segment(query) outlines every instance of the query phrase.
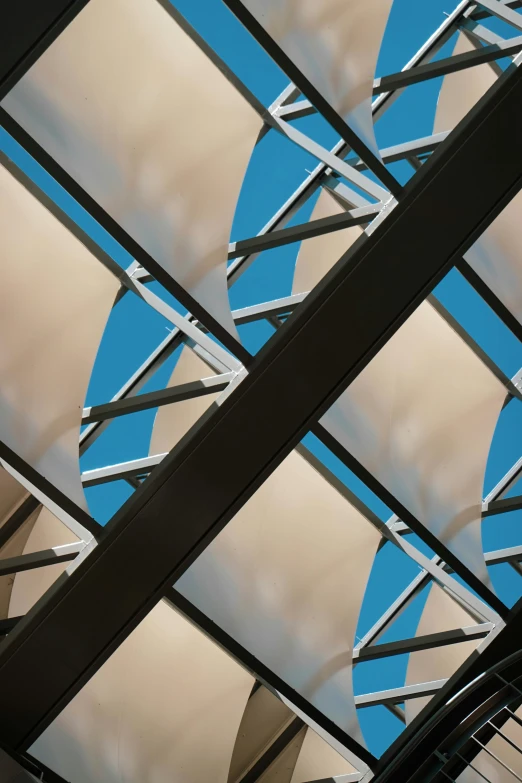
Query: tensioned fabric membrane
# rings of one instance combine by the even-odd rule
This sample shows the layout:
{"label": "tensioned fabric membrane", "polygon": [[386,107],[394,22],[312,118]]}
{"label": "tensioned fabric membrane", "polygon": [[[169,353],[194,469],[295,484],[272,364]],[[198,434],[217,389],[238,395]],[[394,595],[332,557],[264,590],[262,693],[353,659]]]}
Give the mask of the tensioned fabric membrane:
{"label": "tensioned fabric membrane", "polygon": [[[321,420],[326,429],[354,456],[412,513],[477,575],[489,585],[481,541],[481,507],[484,472],[495,427],[505,396],[505,388],[429,303],[423,303],[363,371]],[[359,227],[313,238],[302,245],[296,265],[293,292],[310,290],[363,232]],[[327,191],[322,190],[311,219],[341,212],[342,208]]]}
{"label": "tensioned fabric membrane", "polygon": [[5,98],[2,105],[36,141],[186,290],[231,333],[236,334],[228,299],[226,268],[229,237],[237,199],[250,156],[262,124],[256,112],[167,11],[158,0],[91,0],[75,19]]}
{"label": "tensioned fabric membrane", "polygon": [[[515,317],[522,323],[522,252],[520,240],[520,216],[522,212],[522,194],[518,193],[480,238],[466,254],[465,258],[486,284]],[[496,76],[492,65],[485,64],[444,76],[436,111],[434,133],[450,130],[458,123],[495,82]],[[460,54],[475,49],[467,37],[462,32],[458,37],[453,54]]]}
{"label": "tensioned fabric membrane", "polygon": [[83,509],[87,508],[80,477],[78,441],[83,407],[91,372],[106,322],[120,283],[65,226],[4,166],[0,166],[0,225],[2,237],[2,279],[0,317],[2,348],[0,352],[0,440]]}
{"label": "tensioned fabric membrane", "polygon": [[[176,588],[218,625],[352,736],[362,742],[352,690],[351,657],[359,612],[366,584],[380,539],[378,531],[298,453],[294,452],[280,466],[177,583]],[[151,454],[168,451],[213,401],[206,397],[190,403],[158,410],[151,443]],[[169,383],[175,385],[206,376],[210,369],[185,347]]]}
{"label": "tensioned fabric membrane", "polygon": [[378,155],[378,149],[374,135],[371,105],[374,74],[392,0],[273,0],[242,0],[244,5],[311,84],[362,140]]}
{"label": "tensioned fabric membrane", "polygon": [[[174,779],[204,783],[210,778],[222,783],[238,781],[263,753],[270,740],[288,725],[294,715],[284,704],[262,687],[248,700],[254,679],[186,620],[165,603],[160,603],[147,617],[42,735],[30,750],[33,755],[65,778],[82,783],[119,783],[123,778],[130,783],[141,783],[145,780],[169,783]],[[291,758],[287,754],[268,769],[262,779],[266,783],[303,783],[314,778],[354,771],[351,765],[312,731],[303,729],[293,744]],[[8,615],[17,616],[28,611],[65,569],[64,563],[16,575]],[[30,536],[25,551],[37,551],[73,540],[73,535],[44,508]]]}

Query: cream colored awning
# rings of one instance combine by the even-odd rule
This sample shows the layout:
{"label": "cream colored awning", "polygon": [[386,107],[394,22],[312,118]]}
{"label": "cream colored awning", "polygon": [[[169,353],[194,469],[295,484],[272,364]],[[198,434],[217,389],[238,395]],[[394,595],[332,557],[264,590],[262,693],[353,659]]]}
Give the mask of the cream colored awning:
{"label": "cream colored awning", "polygon": [[[254,679],[168,605],[163,602],[157,605],[32,746],[31,753],[67,780],[77,783],[143,783],[149,781],[168,783],[178,780],[184,783],[226,783],[236,736]],[[8,616],[17,616],[28,611],[66,569],[67,562],[16,574]],[[70,532],[44,508],[38,516],[24,550],[24,554],[51,548],[75,540]]]}
{"label": "cream colored awning", "polygon": [[[514,316],[522,323],[522,238],[520,228],[522,212],[522,194],[518,193],[464,257],[486,284]],[[494,83],[496,79],[494,71],[488,63],[445,76],[439,97],[435,119],[434,133],[451,130]],[[461,54],[474,48],[465,35],[460,33],[453,54]]]}
{"label": "cream colored awning", "polygon": [[431,305],[425,302],[410,317],[355,380],[322,419],[322,423],[353,456],[472,571],[485,582],[489,583],[481,541],[481,510],[484,474],[492,438],[505,395],[505,389],[499,381]]}
{"label": "cream colored awning", "polygon": [[181,286],[191,293],[230,333],[235,333],[228,298],[226,269],[229,234],[242,181],[262,120],[228,80],[156,0],[91,0],[3,101],[3,106],[52,156]]}
{"label": "cream colored awning", "polygon": [[118,281],[62,223],[4,167],[0,165],[0,228],[2,239],[2,284],[0,292],[0,439],[79,506],[87,509],[80,478],[78,443],[83,406],[92,369],[104,328],[119,286]]}
{"label": "cream colored awning", "polygon": [[[495,427],[505,396],[504,387],[430,304],[423,303],[383,348],[324,416],[321,423],[412,513],[474,572],[489,583],[481,542],[481,507],[485,467]],[[296,264],[293,291],[305,291],[315,286],[361,234],[363,230],[357,227],[314,238],[303,243]],[[312,217],[324,217],[343,211],[330,194],[322,191]],[[346,339],[358,339],[353,333]]]}
{"label": "cream colored awning", "polygon": [[[374,527],[295,451],[281,465],[177,583],[176,588],[218,625],[346,731],[362,742],[355,710],[351,676],[351,657],[360,607],[380,536]],[[156,416],[150,453],[168,452],[211,403],[211,396],[162,408]],[[185,347],[170,380],[170,386],[208,376],[208,367]]]}
{"label": "cream colored awning", "polygon": [[187,621],[163,602],[158,604],[69,704],[31,748],[30,753],[67,779],[80,783],[141,783],[145,781],[195,783],[226,783],[234,741],[254,679]]}
{"label": "cream colored awning", "polygon": [[209,617],[274,672],[353,737],[362,742],[355,709],[352,687],[352,652],[359,612],[381,534],[295,451],[276,470],[177,583],[176,588]]}
{"label": "cream colored awning", "polygon": [[367,145],[378,155],[378,149],[375,141],[371,108],[373,83],[378,56],[390,9],[393,0],[283,0],[241,0],[246,7],[311,84]]}

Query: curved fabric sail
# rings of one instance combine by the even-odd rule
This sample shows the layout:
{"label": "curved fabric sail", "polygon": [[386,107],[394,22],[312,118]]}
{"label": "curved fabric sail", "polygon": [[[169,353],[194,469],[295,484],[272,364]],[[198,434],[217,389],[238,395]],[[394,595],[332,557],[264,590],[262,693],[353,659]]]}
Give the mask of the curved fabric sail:
{"label": "curved fabric sail", "polygon": [[[492,437],[505,395],[503,386],[432,307],[424,302],[356,379],[322,419],[322,424],[412,513],[475,573],[489,584],[481,542],[481,505],[484,473]],[[314,238],[303,243],[296,264],[293,292],[309,290],[324,276],[363,231],[357,227]],[[328,193],[323,190],[314,211],[314,217],[324,217],[343,210]]]}
{"label": "curved fabric sail", "polygon": [[[472,640],[439,648],[429,649],[411,653],[409,657],[406,680],[406,685],[448,678],[459,668],[478,645],[481,640]],[[437,585],[433,583],[417,628],[416,636],[427,635],[477,624],[475,620]],[[405,701],[405,714],[407,723],[411,722],[432,697],[423,697]]]}
{"label": "curved fabric sail", "polygon": [[3,101],[3,106],[141,246],[228,330],[235,334],[228,298],[226,269],[229,234],[242,180],[261,125],[260,118],[226,78],[156,0],[91,0]]}
{"label": "curved fabric sail", "polygon": [[[161,602],[145,619],[32,746],[31,753],[64,778],[79,783],[142,783],[147,779],[165,783],[179,779],[187,783],[226,782],[236,735],[254,680],[217,647],[166,604]],[[8,616],[25,614],[67,568],[67,562],[16,574]],[[70,543],[75,536],[46,509],[39,513],[24,550],[24,554]]]}
{"label": "curved fabric sail", "polygon": [[87,509],[80,478],[78,442],[84,400],[97,351],[119,284],[82,243],[53,216],[6,168],[0,166],[0,231],[2,238],[2,283],[0,294],[0,439],[79,506]]}
{"label": "curved fabric sail", "polygon": [[[380,536],[366,519],[295,451],[281,465],[177,583],[176,588],[218,625],[350,734],[362,742],[353,699],[351,672],[351,656],[360,606]],[[159,409],[152,438],[151,454],[170,450],[211,403],[211,398],[205,396],[183,411],[183,403]],[[208,368],[185,347],[170,380],[170,385],[196,380],[208,374]]]}
{"label": "curved fabric sail", "polygon": [[413,514],[471,570],[488,585],[489,580],[483,554],[481,538],[481,508],[484,474],[491,442],[506,391],[498,380],[431,305],[424,302],[381,350],[321,420],[326,429]]}
{"label": "curved fabric sail", "polygon": [[[514,316],[522,323],[522,244],[520,240],[520,223],[522,212],[522,193],[518,193],[466,254],[465,259],[486,284]],[[495,73],[490,65],[486,64],[445,76],[439,97],[435,119],[434,133],[451,130],[467,113],[494,83],[496,79]],[[473,51],[473,46],[461,32],[455,47],[454,54],[461,54],[467,51]]]}
{"label": "curved fabric sail", "polygon": [[81,783],[141,783],[154,780],[160,783],[181,780],[185,783],[226,783],[233,745],[243,710],[253,683],[253,678],[203,635],[164,603],[159,603],[31,747],[31,754],[66,779]]}
{"label": "curved fabric sail", "polygon": [[308,81],[366,144],[371,149],[378,154],[374,133],[371,109],[373,83],[378,56],[390,9],[393,0],[282,0],[242,0],[243,4],[252,14]]}

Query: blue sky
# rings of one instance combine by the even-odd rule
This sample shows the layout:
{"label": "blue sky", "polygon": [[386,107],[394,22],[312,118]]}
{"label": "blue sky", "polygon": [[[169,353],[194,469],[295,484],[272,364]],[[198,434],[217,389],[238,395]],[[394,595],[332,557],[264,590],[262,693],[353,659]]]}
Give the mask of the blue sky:
{"label": "blue sky", "polygon": [[[316,164],[314,159],[271,130],[254,151],[234,220],[232,241],[255,235]],[[136,297],[127,294],[112,312],[95,367],[87,399],[89,405],[108,401],[165,336],[170,325]],[[269,105],[289,81],[248,34],[220,0],[175,0],[174,4],[265,105]],[[455,270],[439,286],[435,294],[509,377],[522,366],[522,350],[520,344]],[[377,67],[377,76],[399,71],[454,7],[452,0],[395,0]],[[410,87],[375,126],[378,143],[383,147],[431,134],[440,79]],[[292,245],[263,253],[229,291],[233,309],[289,294],[298,245]],[[147,455],[154,410],[117,419],[81,460],[83,470]],[[417,573],[419,568],[389,543],[379,552],[363,606],[358,633],[361,637],[390,602]],[[125,268],[133,260],[4,133],[0,131],[0,146]],[[522,426],[522,404],[513,401],[502,413],[493,442],[485,480],[485,494],[520,456]],[[358,693],[403,685],[408,656],[358,666],[355,671],[355,688]],[[361,723],[370,750],[379,755],[401,729],[401,724],[382,707],[361,711]],[[88,499],[94,517],[104,524],[132,492],[128,484],[117,482],[88,490]],[[484,543],[487,550],[520,544],[520,512],[493,518],[484,523]],[[305,441],[343,481],[385,520],[389,515],[387,509],[320,444],[309,436]],[[510,605],[520,596],[522,581],[507,564],[490,569],[499,596]],[[409,608],[382,639],[386,641],[414,634],[426,594]],[[253,353],[274,333],[266,323],[241,327],[241,338]],[[336,141],[335,134],[318,118],[308,118],[299,125],[329,147]],[[145,391],[165,386],[178,354],[174,355],[146,386]],[[313,207],[313,199],[293,219],[294,224],[307,220]],[[394,166],[394,174],[402,181],[412,173],[405,163]],[[451,42],[438,56],[447,56],[451,50]]]}

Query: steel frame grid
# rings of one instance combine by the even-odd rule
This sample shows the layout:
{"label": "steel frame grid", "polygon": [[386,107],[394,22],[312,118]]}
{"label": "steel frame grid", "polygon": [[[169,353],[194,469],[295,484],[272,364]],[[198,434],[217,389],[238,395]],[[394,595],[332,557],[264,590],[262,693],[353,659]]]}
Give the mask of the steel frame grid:
{"label": "steel frame grid", "polygon": [[[233,268],[235,269],[232,271],[234,271],[239,267],[237,266]],[[244,264],[244,260],[240,258],[240,259],[238,260],[243,261]],[[323,170],[325,168],[323,165]],[[254,251],[255,253],[255,248]],[[1,666],[1,661],[0,664]],[[427,76],[426,78],[428,78]],[[298,236],[297,238],[299,238]]]}

